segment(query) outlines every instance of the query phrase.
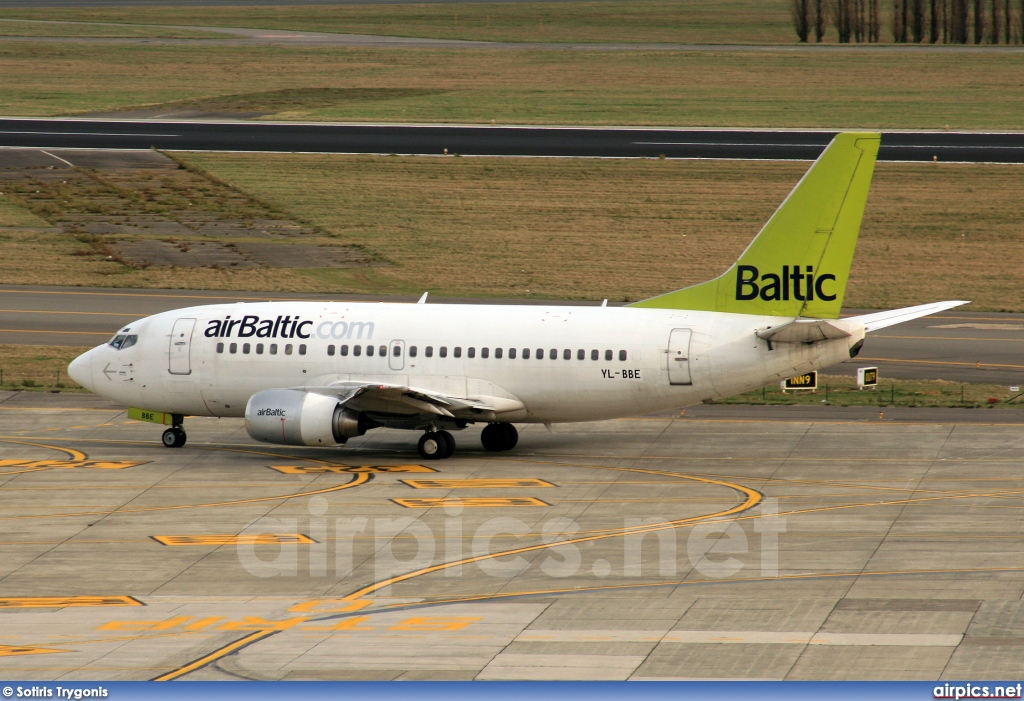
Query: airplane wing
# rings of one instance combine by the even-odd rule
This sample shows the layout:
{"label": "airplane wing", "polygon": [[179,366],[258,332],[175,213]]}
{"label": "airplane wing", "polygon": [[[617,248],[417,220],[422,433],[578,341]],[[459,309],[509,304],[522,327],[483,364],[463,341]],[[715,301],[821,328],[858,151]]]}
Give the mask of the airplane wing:
{"label": "airplane wing", "polygon": [[859,316],[846,319],[850,321],[855,321],[863,324],[866,332],[870,332],[949,309],[969,303],[969,301],[944,301]]}
{"label": "airplane wing", "polygon": [[354,410],[371,413],[402,414],[431,414],[448,418],[481,419],[493,419],[496,415],[525,408],[523,403],[514,399],[492,396],[468,397],[454,397],[432,391],[396,384],[345,381],[323,386],[303,386],[295,389],[338,398],[341,403]]}

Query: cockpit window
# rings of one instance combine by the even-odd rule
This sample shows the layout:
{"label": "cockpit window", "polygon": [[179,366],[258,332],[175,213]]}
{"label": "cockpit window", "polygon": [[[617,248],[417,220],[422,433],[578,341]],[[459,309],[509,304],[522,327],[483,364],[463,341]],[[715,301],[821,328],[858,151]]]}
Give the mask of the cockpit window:
{"label": "cockpit window", "polygon": [[117,334],[108,344],[118,350],[129,348],[137,343],[138,336],[134,334],[129,335],[121,334]]}

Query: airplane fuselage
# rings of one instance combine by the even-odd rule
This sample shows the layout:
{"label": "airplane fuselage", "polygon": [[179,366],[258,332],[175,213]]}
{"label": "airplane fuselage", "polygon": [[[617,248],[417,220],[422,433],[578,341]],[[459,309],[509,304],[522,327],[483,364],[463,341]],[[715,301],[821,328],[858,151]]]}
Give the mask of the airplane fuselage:
{"label": "airplane fuselage", "polygon": [[271,302],[193,307],[147,317],[125,327],[119,335],[137,337],[130,347],[99,346],[75,362],[80,376],[87,376],[94,391],[124,404],[172,414],[228,417],[243,415],[250,396],[263,390],[292,387],[322,387],[344,382],[380,383],[456,397],[487,397],[492,404],[507,400],[501,421],[549,423],[606,419],[680,407],[734,394],[840,362],[865,335],[862,326],[848,337],[814,343],[772,344],[756,336],[756,331],[793,319],[713,312],[628,308],[313,302]]}

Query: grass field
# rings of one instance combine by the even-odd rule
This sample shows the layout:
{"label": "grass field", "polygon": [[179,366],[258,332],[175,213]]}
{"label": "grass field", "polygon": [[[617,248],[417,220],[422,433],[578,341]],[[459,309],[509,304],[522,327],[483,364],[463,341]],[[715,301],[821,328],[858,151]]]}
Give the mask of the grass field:
{"label": "grass field", "polygon": [[[818,127],[1024,129],[1024,53],[921,54],[910,52],[674,52],[534,51],[530,50],[324,49],[317,48],[79,44],[21,42],[0,44],[0,81],[6,114],[32,116],[61,115],[175,103],[216,99],[213,109],[244,111],[269,107],[268,117],[279,119],[410,122],[610,124],[741,127]],[[274,102],[281,90],[298,91],[284,104]]]}
{"label": "grass field", "polygon": [[960,383],[937,380],[896,380],[884,382],[874,389],[858,390],[855,379],[847,376],[819,375],[818,380],[819,388],[815,391],[790,391],[783,393],[778,385],[771,385],[764,388],[718,401],[725,404],[759,404],[859,406],[876,406],[882,408],[897,406],[924,407],[1021,408],[1024,404],[1024,397],[1012,400],[1018,393],[1010,393],[1007,387],[997,385]]}
{"label": "grass field", "polygon": [[[435,38],[519,42],[669,42],[707,44],[795,43],[797,39],[791,25],[786,1],[732,0],[723,3],[712,0],[620,0],[605,2],[564,2],[382,5],[246,7],[244,12],[232,7],[157,7],[1,10],[0,17],[157,24],[242,27]],[[828,40],[835,41],[832,29]]]}
{"label": "grass field", "polygon": [[[226,34],[190,29],[178,29],[170,27],[150,27],[127,24],[96,24],[55,21],[14,20],[0,18],[0,36],[15,37],[77,37],[102,38],[225,38]],[[55,15],[54,20],[60,19]]]}
{"label": "grass field", "polygon": [[74,358],[86,351],[88,347],[78,347],[0,344],[0,370],[2,374],[1,390],[59,391],[86,391],[67,377],[67,367]]}
{"label": "grass field", "polygon": [[[450,158],[176,153],[179,161],[218,177],[297,221],[310,222],[332,245],[356,245],[389,264],[370,268],[221,270],[205,268],[131,268],[83,252],[83,242],[68,234],[28,228],[0,229],[5,255],[0,262],[0,277],[25,284],[47,284],[412,294],[425,290],[453,296],[635,300],[712,278],[733,262],[808,167],[802,162]],[[846,298],[847,307],[888,308],[943,299],[971,299],[975,310],[1024,311],[1024,287],[1019,284],[1019,270],[1024,269],[1024,221],[1020,214],[1021,171],[1019,166],[878,163]],[[9,206],[0,213],[25,226],[29,212]]]}

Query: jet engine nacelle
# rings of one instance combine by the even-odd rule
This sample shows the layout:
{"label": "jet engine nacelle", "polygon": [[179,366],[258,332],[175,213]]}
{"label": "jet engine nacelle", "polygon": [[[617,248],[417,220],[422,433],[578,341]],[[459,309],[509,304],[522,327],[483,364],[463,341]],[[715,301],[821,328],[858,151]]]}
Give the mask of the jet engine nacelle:
{"label": "jet engine nacelle", "polygon": [[245,423],[248,434],[254,439],[265,442],[289,445],[318,446],[344,444],[348,438],[362,435],[376,425],[363,415],[345,408],[337,398],[298,390],[282,389],[261,391],[253,395],[247,403],[245,414]]}

